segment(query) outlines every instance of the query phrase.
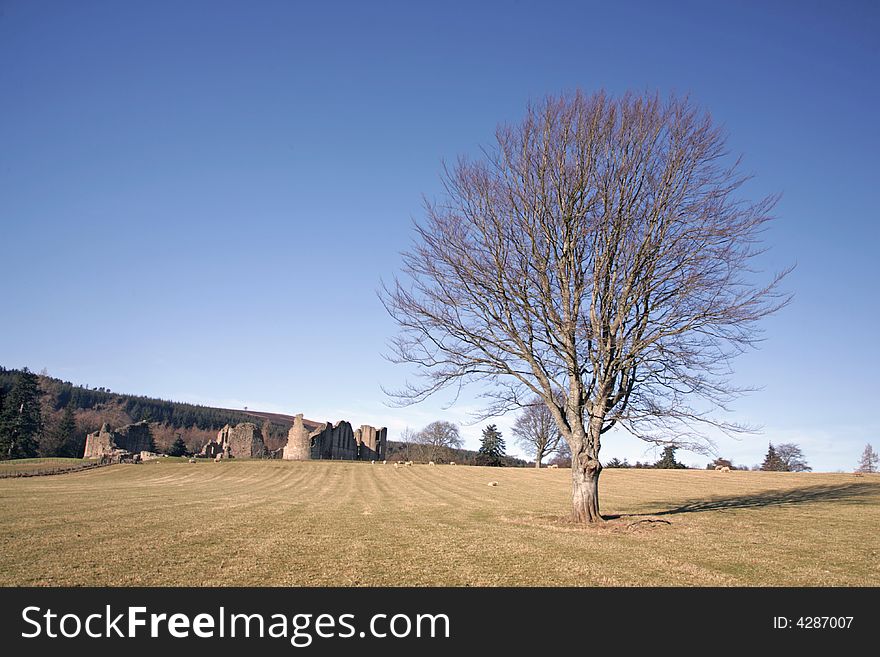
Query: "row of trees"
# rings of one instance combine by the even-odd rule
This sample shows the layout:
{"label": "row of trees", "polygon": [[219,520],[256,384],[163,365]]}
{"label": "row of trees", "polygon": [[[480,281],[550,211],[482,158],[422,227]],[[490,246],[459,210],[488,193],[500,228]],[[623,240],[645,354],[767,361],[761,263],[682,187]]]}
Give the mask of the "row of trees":
{"label": "row of trees", "polygon": [[[807,463],[802,450],[796,443],[783,443],[775,445],[770,443],[764,460],[761,464],[754,466],[753,470],[760,471],[793,472],[809,472],[813,470]],[[667,446],[664,450],[661,459],[653,464],[636,462],[633,466],[626,459],[622,461],[616,458],[612,459],[604,465],[609,468],[656,468],[661,469],[684,468],[688,467],[675,460],[673,447]],[[871,445],[867,443],[855,472],[870,473],[877,472],[880,458]],[[707,464],[706,468],[711,470],[717,467],[728,467],[732,469],[749,470],[748,466],[737,466],[728,459],[718,458]]]}
{"label": "row of trees", "polygon": [[798,445],[791,443],[787,443],[779,444],[775,446],[770,442],[767,454],[759,469],[763,471],[798,472],[808,472],[813,469],[807,464],[802,451]]}
{"label": "row of trees", "polygon": [[643,463],[637,460],[635,464],[630,464],[627,459],[621,460],[615,457],[603,465],[607,468],[632,468],[641,469],[645,468],[654,469],[686,469],[687,466],[677,461],[675,457],[675,447],[671,446],[666,446],[663,451],[660,459],[653,463]]}
{"label": "row of trees", "polygon": [[[763,463],[753,469],[765,471],[806,472],[813,470],[806,462],[801,448],[793,443],[783,443],[775,446],[771,443]],[[652,464],[638,462],[634,465],[630,465],[625,459],[621,461],[615,458],[606,463],[604,467],[617,468],[629,468],[683,469],[687,466],[675,460],[675,448],[671,446],[666,446],[660,459]],[[706,469],[713,470],[718,467],[727,467],[733,470],[749,470],[748,466],[737,466],[730,459],[717,458],[707,464]]]}
{"label": "row of trees", "polygon": [[[535,461],[535,467],[540,468],[543,461],[554,454],[559,462],[570,459],[570,452],[549,410],[540,399],[534,398],[516,419],[513,429],[515,441]],[[438,462],[456,459],[450,456],[450,450],[461,450],[464,444],[456,424],[445,421],[435,421],[418,431],[406,429],[401,433],[401,442],[417,446],[413,451],[416,459]],[[483,430],[480,447],[474,460],[476,464],[493,466],[514,464],[506,453],[506,442],[494,423]]]}
{"label": "row of trees", "polygon": [[[543,459],[555,453],[555,461],[561,464],[570,458],[570,452],[547,407],[538,400],[533,400],[516,419],[513,429],[517,444],[529,455],[534,457],[535,467],[540,467]],[[444,421],[435,421],[416,433],[408,429],[402,434],[402,439],[419,447],[417,458],[437,462],[456,460],[452,450],[462,450],[463,442],[456,424]],[[807,463],[801,447],[794,443],[770,444],[763,463],[755,466],[753,470],[784,472],[809,472],[813,469]],[[483,430],[480,447],[475,458],[464,457],[469,462],[479,465],[498,466],[510,464],[502,434],[493,423]],[[687,469],[686,465],[676,460],[674,446],[666,445],[657,461],[631,464],[625,459],[611,458],[603,467],[611,468]],[[876,472],[880,458],[869,443],[865,448],[858,467],[857,472]],[[728,459],[718,458],[707,464],[706,468],[727,467],[731,469],[749,470],[748,466],[738,466]]]}
{"label": "row of trees", "polygon": [[463,449],[464,442],[457,425],[451,422],[437,420],[417,432],[407,428],[401,434],[399,443],[391,443],[388,454],[392,460],[419,460],[440,463],[453,461],[467,464],[493,466],[513,466],[518,467],[526,465],[525,461],[506,454],[506,442],[496,425],[489,425],[483,430],[480,447],[476,452]]}

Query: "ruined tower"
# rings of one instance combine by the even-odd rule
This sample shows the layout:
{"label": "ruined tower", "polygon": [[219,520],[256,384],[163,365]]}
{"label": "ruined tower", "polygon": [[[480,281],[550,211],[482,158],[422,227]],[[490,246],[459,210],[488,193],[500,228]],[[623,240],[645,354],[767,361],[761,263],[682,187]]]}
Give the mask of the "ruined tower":
{"label": "ruined tower", "polygon": [[288,440],[283,452],[283,459],[288,460],[307,460],[311,458],[311,438],[310,433],[303,424],[303,414],[298,414],[295,418],[294,423],[288,433]]}
{"label": "ruined tower", "polygon": [[359,447],[359,456],[360,460],[384,460],[386,452],[386,446],[387,428],[383,428],[377,429],[369,425],[362,425],[359,429],[355,431],[355,438]]}

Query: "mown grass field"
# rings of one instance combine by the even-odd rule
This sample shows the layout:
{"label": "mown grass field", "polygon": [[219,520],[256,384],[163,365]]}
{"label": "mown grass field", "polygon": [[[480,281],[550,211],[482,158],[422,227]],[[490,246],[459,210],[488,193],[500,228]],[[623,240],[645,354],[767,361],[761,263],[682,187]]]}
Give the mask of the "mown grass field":
{"label": "mown grass field", "polygon": [[62,471],[91,464],[95,462],[86,459],[51,457],[37,458],[19,459],[0,461],[0,476],[12,476],[20,474],[28,474],[36,472],[43,472]]}
{"label": "mown grass field", "polygon": [[254,461],[190,463],[166,460],[138,465],[118,465],[72,474],[0,481],[0,585],[267,585],[418,586],[645,585],[720,586],[783,585],[880,585],[880,475],[624,470],[604,470],[600,483],[603,514],[617,516],[601,527],[577,527],[566,522],[570,478],[568,471],[418,465],[400,469],[367,463]]}

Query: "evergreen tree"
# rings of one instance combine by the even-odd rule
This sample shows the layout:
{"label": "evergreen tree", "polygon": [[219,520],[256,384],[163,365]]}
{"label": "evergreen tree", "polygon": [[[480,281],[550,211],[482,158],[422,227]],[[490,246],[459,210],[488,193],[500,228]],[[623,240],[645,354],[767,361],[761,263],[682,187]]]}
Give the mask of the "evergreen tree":
{"label": "evergreen tree", "polygon": [[82,456],[82,449],[78,448],[77,439],[77,427],[73,407],[69,404],[65,407],[56,429],[59,447],[58,456],[78,457]]}
{"label": "evergreen tree", "polygon": [[503,465],[506,447],[501,432],[498,431],[496,425],[488,425],[483,431],[481,441],[481,445],[478,451],[477,465],[499,466]]}
{"label": "evergreen tree", "polygon": [[5,398],[0,427],[0,458],[26,458],[36,456],[39,438],[42,430],[42,419],[39,399],[42,393],[39,388],[37,376],[25,368],[19,372],[11,391]]}
{"label": "evergreen tree", "polygon": [[672,446],[665,446],[661,459],[656,462],[653,467],[659,469],[684,469],[686,466],[680,463],[675,460],[675,448]]}
{"label": "evergreen tree", "polygon": [[187,445],[179,433],[177,438],[170,448],[168,452],[169,456],[185,456],[187,453]]}
{"label": "evergreen tree", "polygon": [[784,464],[775,449],[772,443],[770,442],[767,454],[761,466],[761,471],[784,471]]}
{"label": "evergreen tree", "polygon": [[880,461],[877,452],[874,451],[871,444],[867,444],[862,455],[857,472],[872,473],[877,472],[878,461]]}
{"label": "evergreen tree", "polygon": [[39,455],[44,457],[67,456],[79,456],[69,453],[68,445],[75,437],[76,425],[72,407],[68,405],[61,413],[52,416],[45,429],[39,442]]}

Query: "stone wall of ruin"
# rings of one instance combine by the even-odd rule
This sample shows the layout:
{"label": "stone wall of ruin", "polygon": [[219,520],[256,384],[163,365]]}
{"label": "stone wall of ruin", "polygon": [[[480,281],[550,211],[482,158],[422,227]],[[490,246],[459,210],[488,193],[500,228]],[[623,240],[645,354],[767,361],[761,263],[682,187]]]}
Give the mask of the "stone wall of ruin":
{"label": "stone wall of ruin", "polygon": [[107,423],[104,423],[99,431],[87,434],[83,459],[99,458],[103,455],[112,451],[115,446],[113,442],[113,434]]}
{"label": "stone wall of ruin", "polygon": [[232,427],[227,424],[218,432],[217,437],[202,448],[200,455],[209,458],[214,458],[219,455],[225,458],[264,458],[267,453],[261,430],[258,426],[252,423],[242,423]]}
{"label": "stone wall of ruin", "polygon": [[227,443],[230,453],[233,458],[262,458],[266,456],[266,448],[263,439],[261,429],[256,425],[252,423],[241,423],[232,428],[228,433]]}
{"label": "stone wall of ruin", "polygon": [[142,451],[151,451],[152,447],[151,435],[149,425],[145,420],[141,422],[127,425],[114,431],[114,441],[117,447],[134,453],[138,453]]}
{"label": "stone wall of ruin", "polygon": [[312,459],[326,459],[353,460],[357,459],[358,447],[352,427],[347,421],[341,421],[334,425],[328,424],[312,438]]}
{"label": "stone wall of ruin", "polygon": [[99,458],[105,455],[110,454],[117,450],[123,450],[137,454],[143,451],[150,451],[152,447],[150,428],[146,420],[138,423],[127,425],[115,430],[111,430],[108,424],[104,423],[99,431],[87,435],[83,458]]}
{"label": "stone wall of ruin", "polygon": [[355,431],[355,438],[359,446],[359,456],[360,460],[381,460],[385,459],[386,450],[387,428],[383,428],[377,429],[369,425],[362,425],[359,429]]}
{"label": "stone wall of ruin", "polygon": [[343,420],[334,425],[328,422],[311,431],[306,428],[302,414],[298,414],[288,434],[288,441],[283,451],[283,459],[288,460],[379,460],[385,459],[385,449],[387,432],[386,428],[377,429],[367,424],[354,431],[350,423]]}

